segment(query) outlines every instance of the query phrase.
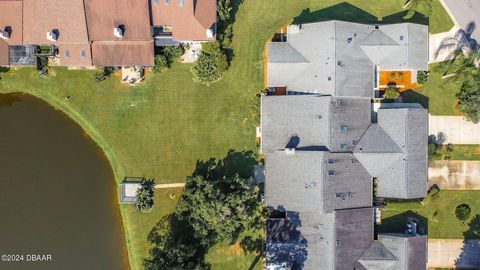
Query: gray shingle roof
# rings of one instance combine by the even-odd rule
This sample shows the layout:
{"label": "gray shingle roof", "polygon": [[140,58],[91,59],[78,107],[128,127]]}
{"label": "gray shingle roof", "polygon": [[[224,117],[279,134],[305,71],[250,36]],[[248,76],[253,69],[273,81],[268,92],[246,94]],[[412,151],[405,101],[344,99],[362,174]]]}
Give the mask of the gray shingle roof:
{"label": "gray shingle roof", "polygon": [[286,86],[289,91],[326,94],[337,96],[373,97],[375,64],[382,70],[397,70],[402,69],[427,70],[428,50],[428,26],[408,23],[381,25],[377,29],[372,25],[361,24],[341,21],[326,21],[321,22],[289,26],[287,33],[287,42],[281,43],[269,43],[269,49],[268,74],[267,78],[269,86]]}
{"label": "gray shingle roof", "polygon": [[407,236],[403,234],[378,234],[378,240],[397,258],[398,262],[389,268],[387,270],[401,270],[422,269],[426,269],[427,255],[427,237],[418,235],[416,236]]}

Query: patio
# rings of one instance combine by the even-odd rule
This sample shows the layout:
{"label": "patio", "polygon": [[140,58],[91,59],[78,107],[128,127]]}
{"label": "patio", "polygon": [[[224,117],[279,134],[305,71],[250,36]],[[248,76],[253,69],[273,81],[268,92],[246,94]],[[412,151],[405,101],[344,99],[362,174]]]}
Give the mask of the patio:
{"label": "patio", "polygon": [[414,89],[420,87],[421,85],[417,83],[416,75],[417,75],[416,71],[379,71],[377,75],[378,76],[377,87],[380,91],[385,90],[386,87],[392,86],[396,88],[400,92],[407,90]]}

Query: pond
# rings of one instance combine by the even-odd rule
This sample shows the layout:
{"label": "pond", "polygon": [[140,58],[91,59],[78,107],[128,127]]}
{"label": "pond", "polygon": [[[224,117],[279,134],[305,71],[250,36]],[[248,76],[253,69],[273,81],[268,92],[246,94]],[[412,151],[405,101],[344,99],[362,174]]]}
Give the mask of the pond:
{"label": "pond", "polygon": [[19,255],[17,256],[2,256],[2,260],[17,260],[18,262],[0,262],[0,269],[83,269],[129,269],[122,222],[118,203],[116,186],[110,165],[98,146],[86,135],[82,129],[64,114],[54,109],[44,102],[31,96],[16,94],[0,95],[0,255]]}

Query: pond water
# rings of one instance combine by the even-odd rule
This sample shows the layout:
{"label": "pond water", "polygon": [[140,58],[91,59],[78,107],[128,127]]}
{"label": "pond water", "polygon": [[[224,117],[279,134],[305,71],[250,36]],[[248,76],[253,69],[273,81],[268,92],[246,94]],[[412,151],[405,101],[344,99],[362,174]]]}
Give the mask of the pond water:
{"label": "pond water", "polygon": [[[2,256],[2,260],[20,260],[16,262],[0,261],[0,269],[51,269],[107,269],[124,270],[129,269],[122,222],[118,205],[116,186],[112,172],[108,162],[99,148],[71,119],[42,101],[27,95],[11,94],[0,96],[0,255],[24,255],[22,256]],[[48,260],[33,262],[38,258]],[[30,255],[46,255],[40,257]]]}

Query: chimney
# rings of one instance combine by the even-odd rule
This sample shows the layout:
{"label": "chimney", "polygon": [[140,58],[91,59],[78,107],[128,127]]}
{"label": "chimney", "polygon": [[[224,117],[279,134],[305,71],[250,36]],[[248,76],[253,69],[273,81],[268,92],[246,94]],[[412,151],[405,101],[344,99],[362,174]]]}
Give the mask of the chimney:
{"label": "chimney", "polygon": [[285,148],[285,153],[290,155],[295,154],[295,148]]}
{"label": "chimney", "polygon": [[10,35],[9,32],[0,30],[0,38],[5,39],[3,40],[7,40],[10,39]]}
{"label": "chimney", "polygon": [[124,33],[124,32],[121,27],[120,25],[119,27],[115,27],[113,33],[114,31],[114,36],[118,38],[122,38]]}
{"label": "chimney", "polygon": [[53,42],[57,41],[58,37],[56,36],[58,35],[53,32],[47,32],[46,36],[48,40]]}

